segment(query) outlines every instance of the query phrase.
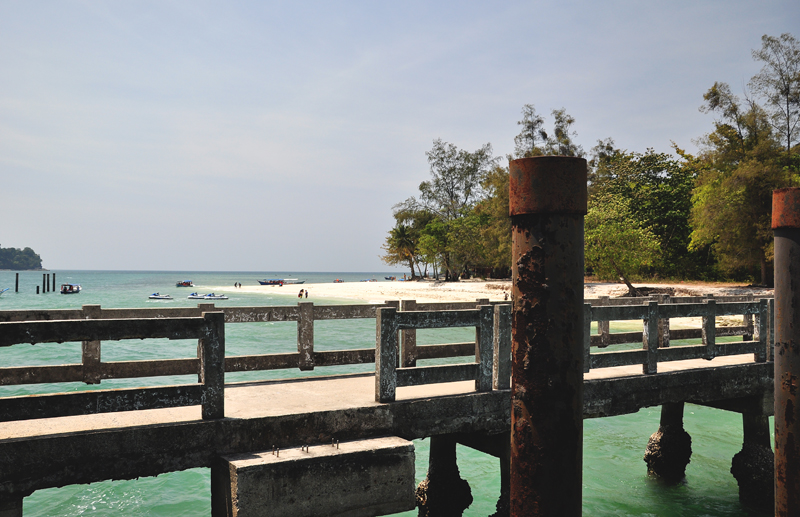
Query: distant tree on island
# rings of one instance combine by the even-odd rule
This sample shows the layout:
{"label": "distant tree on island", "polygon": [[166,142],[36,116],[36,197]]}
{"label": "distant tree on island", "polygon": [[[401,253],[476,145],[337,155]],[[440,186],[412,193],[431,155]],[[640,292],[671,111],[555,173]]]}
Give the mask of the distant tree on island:
{"label": "distant tree on island", "polygon": [[0,247],[0,269],[11,270],[35,270],[42,269],[42,261],[39,255],[32,250],[31,248],[27,247],[21,250],[16,248],[4,248]]}

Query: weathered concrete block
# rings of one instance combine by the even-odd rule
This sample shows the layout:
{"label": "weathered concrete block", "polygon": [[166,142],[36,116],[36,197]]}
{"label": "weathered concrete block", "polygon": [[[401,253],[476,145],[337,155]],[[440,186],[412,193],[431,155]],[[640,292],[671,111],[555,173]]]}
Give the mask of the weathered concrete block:
{"label": "weathered concrete block", "polygon": [[414,443],[395,437],[382,438],[341,443],[337,447],[329,445],[312,446],[307,449],[292,449],[226,456],[220,459],[212,472],[212,511],[214,516],[246,517],[263,516],[277,517],[330,516],[372,516],[385,515],[414,509]]}

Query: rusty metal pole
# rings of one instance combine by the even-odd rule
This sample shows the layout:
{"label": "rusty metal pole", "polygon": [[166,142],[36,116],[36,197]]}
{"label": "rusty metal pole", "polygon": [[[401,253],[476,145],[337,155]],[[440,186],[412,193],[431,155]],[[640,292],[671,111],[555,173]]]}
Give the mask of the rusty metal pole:
{"label": "rusty metal pole", "polygon": [[774,231],[775,309],[774,389],[775,459],[775,517],[800,516],[800,413],[798,392],[800,388],[800,188],[787,188],[774,191],[773,200],[772,227]]}
{"label": "rusty metal pole", "polygon": [[585,159],[559,156],[544,156],[510,161],[509,171],[510,214],[512,219],[512,271],[513,293],[512,326],[512,394],[510,478],[511,517],[550,516],[569,517],[581,515],[582,500],[583,362],[583,326],[584,216],[587,210],[587,169]]}

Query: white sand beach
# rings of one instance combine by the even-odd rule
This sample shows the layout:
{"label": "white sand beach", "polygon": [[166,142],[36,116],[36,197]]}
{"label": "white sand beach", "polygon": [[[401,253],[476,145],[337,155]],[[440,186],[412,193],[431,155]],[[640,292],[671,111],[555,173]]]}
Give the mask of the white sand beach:
{"label": "white sand beach", "polygon": [[[421,302],[470,301],[487,298],[492,301],[504,300],[506,293],[511,294],[511,280],[464,280],[457,282],[436,282],[427,281],[386,281],[366,282],[314,283],[298,285],[270,286],[243,286],[239,291],[265,293],[296,294],[301,288],[309,291],[308,301],[312,301],[316,298],[335,299],[369,302],[404,299]],[[640,287],[673,288],[675,296],[699,296],[705,294],[713,294],[717,296],[753,294],[755,296],[772,295],[773,290],[765,288],[754,288],[741,284],[703,283],[681,283],[666,284],[646,283],[633,285]],[[619,297],[628,291],[625,285],[618,283],[586,283],[584,287],[584,298],[596,298],[600,296]]]}

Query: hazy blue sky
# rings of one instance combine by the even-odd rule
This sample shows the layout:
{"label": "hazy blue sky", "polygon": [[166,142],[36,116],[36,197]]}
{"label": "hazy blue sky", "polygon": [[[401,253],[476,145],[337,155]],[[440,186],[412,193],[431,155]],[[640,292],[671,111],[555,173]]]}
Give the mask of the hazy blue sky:
{"label": "hazy blue sky", "polygon": [[531,102],[542,114],[563,106],[577,121],[578,142],[587,150],[600,138],[613,137],[620,148],[641,152],[650,147],[669,153],[671,140],[693,151],[692,140],[712,130],[713,117],[698,112],[703,93],[716,81],[726,81],[738,95],[759,66],[750,56],[763,34],[800,33],[800,9],[794,1],[429,2],[396,2],[10,1],[0,0],[0,247],[31,247],[42,255],[44,267],[55,269],[104,269],[352,271],[388,270],[378,258],[387,232],[393,224],[391,206],[411,196],[430,174],[425,154],[436,137],[471,151],[489,141],[499,157],[512,152],[523,105]]}

